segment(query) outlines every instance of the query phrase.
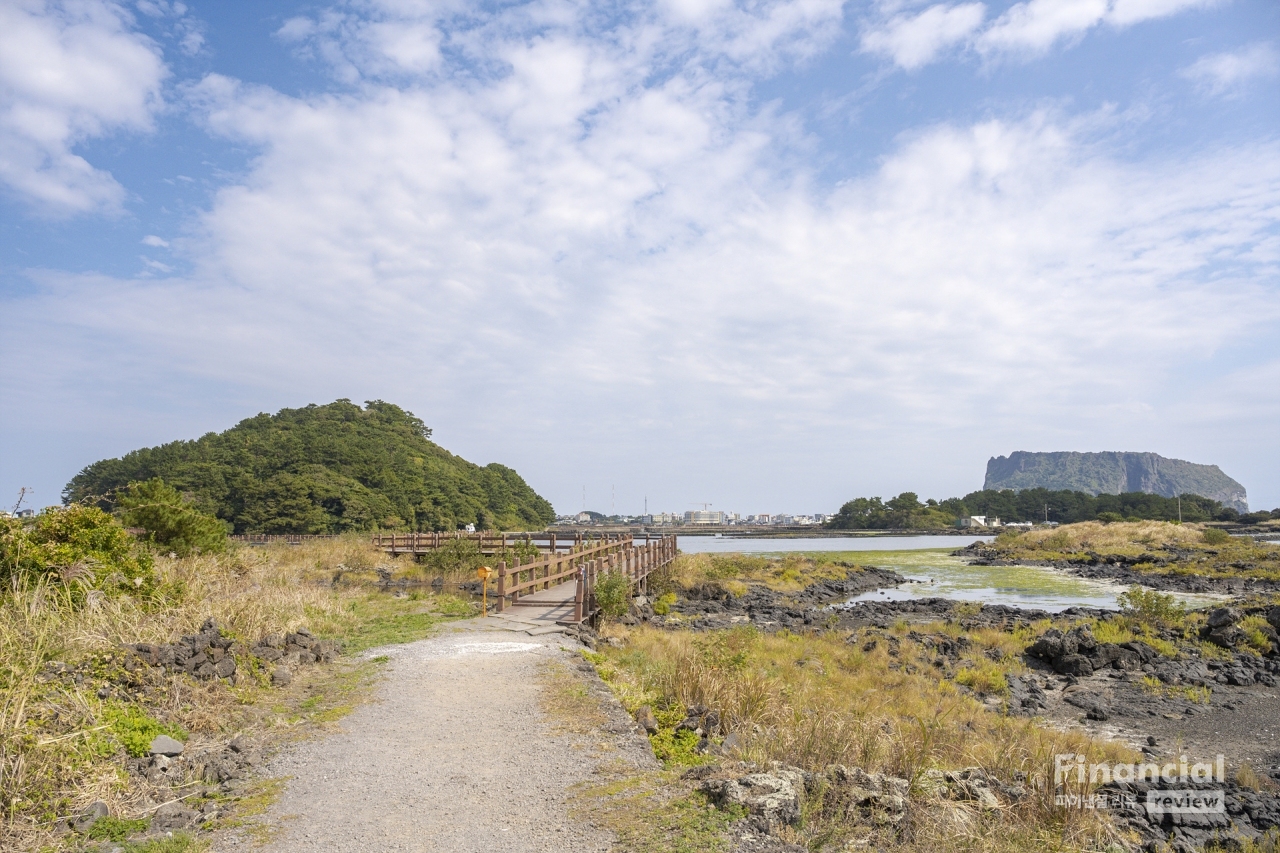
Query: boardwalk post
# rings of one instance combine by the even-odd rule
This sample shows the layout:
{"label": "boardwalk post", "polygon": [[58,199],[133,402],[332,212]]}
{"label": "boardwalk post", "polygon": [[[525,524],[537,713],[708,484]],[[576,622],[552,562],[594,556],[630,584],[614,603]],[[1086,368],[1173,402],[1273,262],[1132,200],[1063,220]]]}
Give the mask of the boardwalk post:
{"label": "boardwalk post", "polygon": [[506,561],[498,563],[498,573],[497,596],[496,610],[502,613],[505,609],[505,594],[507,570]]}
{"label": "boardwalk post", "polygon": [[585,599],[585,568],[579,568],[575,593],[574,616],[575,623],[581,623],[583,620],[583,615]]}

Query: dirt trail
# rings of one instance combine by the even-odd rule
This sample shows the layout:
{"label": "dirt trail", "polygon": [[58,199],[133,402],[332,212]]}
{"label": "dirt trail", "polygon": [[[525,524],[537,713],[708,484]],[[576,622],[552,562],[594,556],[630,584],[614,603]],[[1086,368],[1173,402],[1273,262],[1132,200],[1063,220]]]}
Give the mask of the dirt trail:
{"label": "dirt trail", "polygon": [[492,629],[493,619],[462,624],[435,638],[379,651],[393,658],[373,700],[342,720],[340,732],[293,747],[267,763],[265,777],[291,776],[284,792],[264,818],[275,834],[265,847],[256,848],[248,834],[225,833],[214,842],[218,853],[254,849],[272,853],[423,851],[527,853],[609,850],[612,835],[569,818],[567,800],[570,787],[589,779],[603,762],[626,761],[640,767],[655,766],[648,744],[616,702],[605,702],[608,722],[603,730],[584,738],[561,733],[540,709],[540,669],[560,661],[589,684],[595,674],[579,673],[577,644],[559,635],[537,636]]}

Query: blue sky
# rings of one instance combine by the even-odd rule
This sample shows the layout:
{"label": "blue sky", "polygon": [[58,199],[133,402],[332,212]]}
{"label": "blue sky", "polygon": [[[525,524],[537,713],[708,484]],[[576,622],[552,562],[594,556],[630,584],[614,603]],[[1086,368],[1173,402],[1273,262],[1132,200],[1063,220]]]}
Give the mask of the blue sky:
{"label": "blue sky", "polygon": [[831,511],[852,495],[914,491],[939,498],[980,488],[986,458],[1016,450],[1146,450],[1220,466],[1247,486],[1252,507],[1280,506],[1280,228],[1280,6],[1269,0],[1000,0],[982,3],[676,0],[663,3],[212,2],[0,2],[0,400],[0,493],[33,486],[37,505],[56,502],[62,485],[85,464],[135,448],[223,429],[257,412],[340,398],[392,400],[426,419],[444,446],[474,461],[511,464],[562,511],[593,508],[685,510],[703,502],[734,512]]}

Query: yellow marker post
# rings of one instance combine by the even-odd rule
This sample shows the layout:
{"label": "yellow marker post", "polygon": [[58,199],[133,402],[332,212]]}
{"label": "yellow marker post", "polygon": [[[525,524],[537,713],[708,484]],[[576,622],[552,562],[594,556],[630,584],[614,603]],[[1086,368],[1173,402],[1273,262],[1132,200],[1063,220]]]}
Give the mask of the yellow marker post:
{"label": "yellow marker post", "polygon": [[477,570],[477,575],[482,585],[482,615],[487,614],[487,583],[494,573],[493,569],[487,566],[480,566]]}

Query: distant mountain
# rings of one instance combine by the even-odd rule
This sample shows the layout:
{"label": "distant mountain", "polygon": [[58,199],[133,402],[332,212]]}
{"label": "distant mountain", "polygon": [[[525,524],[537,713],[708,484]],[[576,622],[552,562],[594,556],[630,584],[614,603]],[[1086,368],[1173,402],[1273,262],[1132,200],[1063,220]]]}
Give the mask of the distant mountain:
{"label": "distant mountain", "polygon": [[1206,465],[1166,458],[1154,453],[1128,452],[1033,452],[1017,451],[1008,456],[993,457],[988,462],[984,488],[993,490],[1038,488],[1080,491],[1095,495],[1141,492],[1169,497],[1188,493],[1210,498],[1241,512],[1248,512],[1246,490],[1242,485],[1222,472],[1218,465]]}
{"label": "distant mountain", "polygon": [[159,477],[196,500],[206,510],[231,523],[237,533],[329,533],[377,528],[448,531],[473,523],[482,529],[524,530],[540,529],[555,519],[551,504],[534,492],[514,470],[496,463],[481,467],[452,454],[430,440],[431,429],[411,413],[389,403],[373,400],[363,408],[347,400],[257,415],[224,432],[134,451],[119,458],[99,461],[83,469],[64,489],[64,501],[94,500],[109,508],[113,492],[129,483]]}

